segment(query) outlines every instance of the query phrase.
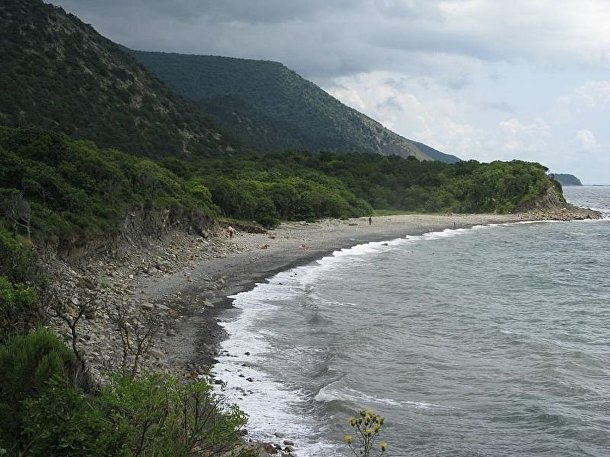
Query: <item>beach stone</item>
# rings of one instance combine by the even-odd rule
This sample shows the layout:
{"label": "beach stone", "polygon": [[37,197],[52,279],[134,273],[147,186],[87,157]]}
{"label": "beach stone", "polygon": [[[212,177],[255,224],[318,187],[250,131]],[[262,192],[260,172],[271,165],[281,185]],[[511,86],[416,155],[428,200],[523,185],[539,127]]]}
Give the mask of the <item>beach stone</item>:
{"label": "beach stone", "polygon": [[273,444],[269,443],[264,443],[263,446],[263,448],[267,454],[271,454],[273,455],[277,454],[278,450],[277,449]]}
{"label": "beach stone", "polygon": [[[286,446],[294,446],[294,442],[292,440],[286,439],[283,442],[283,444]],[[292,452],[292,451],[293,450],[289,451]]]}
{"label": "beach stone", "polygon": [[145,310],[150,311],[154,309],[154,305],[151,303],[145,302],[140,305],[143,310]]}

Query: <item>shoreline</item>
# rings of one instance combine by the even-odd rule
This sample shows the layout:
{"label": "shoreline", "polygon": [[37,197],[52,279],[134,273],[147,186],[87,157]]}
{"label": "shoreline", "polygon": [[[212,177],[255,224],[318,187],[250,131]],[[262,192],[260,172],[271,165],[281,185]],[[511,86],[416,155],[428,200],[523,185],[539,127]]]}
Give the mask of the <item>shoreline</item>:
{"label": "shoreline", "polygon": [[[374,241],[383,241],[447,229],[527,221],[562,220],[597,218],[595,212],[571,208],[562,211],[499,215],[493,214],[467,214],[375,216],[370,225],[367,217],[344,220],[324,220],[312,223],[300,222],[283,223],[276,228],[263,233],[238,232],[230,238],[228,229],[216,227],[216,232],[204,237],[174,231],[160,239],[149,240],[146,245],[134,244],[111,258],[92,257],[79,268],[57,259],[46,265],[65,302],[77,304],[92,293],[101,305],[96,311],[81,321],[78,344],[95,378],[102,380],[107,369],[116,369],[119,364],[122,345],[113,317],[113,311],[118,305],[129,309],[134,319],[154,318],[160,325],[153,347],[141,366],[144,370],[167,372],[193,378],[208,375],[225,335],[224,329],[218,323],[222,312],[232,307],[232,295],[250,289],[279,272],[312,262],[339,250]],[[72,336],[64,323],[55,320],[52,325],[67,343]]]}
{"label": "shoreline", "polygon": [[137,289],[141,290],[140,298],[150,302],[174,294],[172,306],[180,308],[185,317],[176,323],[172,336],[164,339],[157,347],[160,352],[165,354],[170,367],[174,370],[185,370],[195,376],[210,369],[214,363],[221,343],[226,336],[223,328],[218,323],[224,310],[232,308],[232,295],[249,290],[280,272],[313,262],[336,251],[371,242],[386,241],[407,236],[448,229],[470,228],[474,226],[532,221],[544,221],[524,214],[497,215],[408,215],[375,217],[370,225],[366,217],[344,221],[326,220],[313,223],[285,223],[274,229],[262,234],[238,233],[226,242],[237,247],[232,253],[197,263],[163,278],[161,282],[145,278],[138,282]]}
{"label": "shoreline", "polygon": [[[223,313],[233,307],[231,296],[250,289],[280,272],[313,262],[340,250],[371,242],[380,242],[437,231],[468,228],[475,226],[525,222],[542,223],[553,220],[564,221],[601,218],[598,212],[571,207],[561,210],[500,215],[490,214],[403,215],[374,217],[370,225],[367,217],[344,220],[324,220],[312,223],[300,222],[284,223],[276,228],[263,233],[238,232],[231,236],[227,228],[216,227],[214,232],[203,236],[174,231],[144,244],[133,244],[111,258],[91,257],[84,265],[74,266],[57,259],[47,265],[61,285],[65,301],[78,305],[78,296],[73,292],[95,292],[99,301],[105,303],[104,308],[96,310],[95,315],[84,319],[80,325],[79,350],[83,354],[93,377],[102,383],[108,369],[116,369],[121,343],[112,318],[112,306],[119,303],[142,315],[154,316],[162,323],[158,337],[141,366],[142,370],[169,373],[191,379],[199,379],[209,376],[227,334],[219,323]],[[53,326],[67,343],[71,339],[63,323],[55,322]],[[262,443],[260,449],[277,449],[278,444]],[[222,385],[222,379],[211,378],[210,383]]]}

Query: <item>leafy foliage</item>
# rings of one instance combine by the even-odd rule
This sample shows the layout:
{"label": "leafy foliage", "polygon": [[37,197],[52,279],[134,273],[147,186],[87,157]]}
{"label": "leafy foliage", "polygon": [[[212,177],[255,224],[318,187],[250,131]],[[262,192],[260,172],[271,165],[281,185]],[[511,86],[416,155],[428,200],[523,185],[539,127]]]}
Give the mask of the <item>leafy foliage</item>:
{"label": "leafy foliage", "polygon": [[17,335],[10,339],[5,346],[0,346],[0,447],[5,443],[11,443],[18,437],[22,426],[21,406],[24,401],[29,398],[36,398],[44,392],[53,380],[60,380],[66,384],[74,355],[49,331],[42,330],[29,334]]}
{"label": "leafy foliage", "polygon": [[92,27],[81,22],[78,18],[40,0],[4,0],[0,6],[0,53],[2,68],[0,75],[0,124],[15,127],[36,127],[64,133],[76,138],[93,140],[101,146],[121,148],[135,154],[156,157],[196,154],[225,150],[227,143],[217,129],[198,107],[177,97],[115,44],[98,34]]}
{"label": "leafy foliage", "polygon": [[553,183],[546,174],[546,168],[538,164],[519,161],[484,164],[473,161],[450,164],[370,154],[356,154],[292,152],[242,155],[184,163],[181,173],[189,179],[196,176],[211,192],[213,201],[225,215],[270,224],[277,220],[306,220],[324,217],[347,217],[371,214],[373,209],[421,212],[487,212],[508,213],[525,207],[542,196]]}
{"label": "leafy foliage", "polygon": [[[91,142],[69,140],[57,134],[43,131],[0,128],[0,194],[5,196],[0,207],[0,216],[12,231],[42,242],[57,244],[60,249],[84,243],[97,238],[106,238],[118,232],[121,223],[133,208],[150,211],[167,211],[167,224],[180,220],[205,221],[214,211],[209,192],[198,183],[189,184],[155,163],[113,150],[101,150]],[[0,250],[17,253],[16,242],[5,235],[6,231],[0,230]],[[11,260],[3,257],[0,265]]]}
{"label": "leafy foliage", "polygon": [[14,282],[21,282],[32,281],[36,275],[36,271],[32,254],[31,247],[25,238],[19,236],[15,237],[13,232],[7,230],[0,219],[0,275]]}
{"label": "leafy foliage", "polygon": [[44,314],[40,308],[37,293],[33,288],[22,284],[14,284],[4,277],[0,276],[0,344],[12,335],[26,333],[30,330],[42,324],[45,320]]}
{"label": "leafy foliage", "polygon": [[86,395],[70,383],[70,369],[75,357],[56,337],[45,329],[29,334],[15,337],[0,349],[0,448],[8,449],[12,455],[45,456],[52,455],[88,456],[189,456],[196,452],[202,455],[222,455],[236,446],[247,417],[236,407],[225,404],[223,399],[212,392],[206,381],[186,382],[170,376],[151,375],[138,379],[118,376],[94,395]]}

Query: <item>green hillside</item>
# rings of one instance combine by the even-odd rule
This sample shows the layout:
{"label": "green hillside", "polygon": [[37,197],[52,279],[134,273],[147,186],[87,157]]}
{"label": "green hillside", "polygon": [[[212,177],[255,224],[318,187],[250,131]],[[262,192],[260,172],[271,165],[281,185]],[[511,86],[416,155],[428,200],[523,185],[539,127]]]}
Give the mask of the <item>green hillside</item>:
{"label": "green hillside", "polygon": [[312,83],[280,63],[275,62],[211,56],[186,55],[151,52],[128,51],[177,93],[196,102],[221,125],[246,144],[260,150],[269,151],[292,149],[315,151],[360,152],[378,153],[384,155],[414,156],[423,160],[438,160],[450,162],[460,159],[439,152],[425,145],[408,140],[383,127],[380,123],[345,105]]}
{"label": "green hillside", "polygon": [[[67,253],[74,247],[92,244],[102,245],[118,235],[129,212],[145,213],[148,217],[148,226],[140,228],[152,234],[164,224],[168,228],[179,223],[183,228],[201,230],[207,226],[216,212],[208,190],[197,180],[186,182],[177,178],[174,174],[150,160],[123,153],[116,150],[101,149],[91,142],[70,140],[56,133],[34,129],[15,129],[0,127],[0,225],[33,240],[41,247],[46,245],[60,253]],[[162,215],[157,222],[152,215]]]}
{"label": "green hillside", "polygon": [[120,148],[132,153],[154,157],[169,155],[185,155],[226,149],[225,142],[217,130],[198,108],[175,95],[116,45],[100,35],[90,26],[59,8],[45,4],[40,0],[4,0],[0,5],[0,59],[2,67],[0,74],[0,124],[13,127],[38,127],[64,133],[73,137],[94,140],[99,146]]}
{"label": "green hillside", "polygon": [[563,186],[581,186],[583,185],[581,181],[576,176],[569,174],[563,174],[553,173],[551,176]]}

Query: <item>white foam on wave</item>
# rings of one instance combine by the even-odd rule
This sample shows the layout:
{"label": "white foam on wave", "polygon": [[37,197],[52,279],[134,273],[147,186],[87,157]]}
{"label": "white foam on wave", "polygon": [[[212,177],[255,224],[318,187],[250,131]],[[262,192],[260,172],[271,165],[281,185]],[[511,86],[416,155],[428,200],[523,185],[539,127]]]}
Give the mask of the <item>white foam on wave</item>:
{"label": "white foam on wave", "polygon": [[334,382],[321,389],[315,397],[315,400],[319,402],[327,402],[340,401],[350,403],[356,408],[361,408],[363,404],[367,407],[380,407],[384,406],[401,407],[411,407],[419,409],[445,408],[444,406],[426,402],[410,401],[398,401],[393,399],[370,395],[360,391],[346,387],[339,382]]}
{"label": "white foam on wave", "polygon": [[[381,255],[407,243],[436,240],[475,232],[490,226],[476,226],[469,229],[451,229],[414,236],[408,236],[387,241],[366,243],[337,251],[310,264],[276,274],[266,282],[257,284],[252,290],[231,296],[234,306],[240,310],[238,315],[221,323],[229,336],[221,344],[221,354],[212,371],[215,377],[225,382],[226,387],[217,387],[230,402],[235,403],[249,416],[248,429],[251,437],[258,440],[277,441],[276,432],[297,442],[298,456],[332,455],[336,445],[315,439],[319,426],[319,418],[306,416],[298,412],[308,410],[310,399],[304,392],[288,389],[279,379],[272,379],[265,369],[266,364],[273,363],[274,357],[272,344],[273,332],[258,325],[261,320],[276,312],[281,303],[311,292],[315,283],[324,275],[337,268],[349,268],[355,263],[366,262],[372,255]],[[340,400],[359,405],[384,405],[392,407],[440,408],[443,406],[420,402],[398,402],[389,398],[376,397],[352,390],[343,392],[328,386],[318,393],[314,400],[321,402]]]}
{"label": "white foam on wave", "polygon": [[238,316],[221,323],[229,337],[221,343],[220,355],[212,371],[213,375],[225,383],[223,387],[216,386],[217,391],[222,393],[230,403],[238,404],[248,416],[248,426],[249,436],[260,441],[279,442],[276,433],[291,439],[297,444],[299,456],[305,457],[319,455],[320,450],[334,448],[330,443],[324,444],[313,439],[317,431],[315,418],[298,414],[295,410],[307,409],[309,400],[306,394],[298,390],[291,390],[269,375],[265,369],[266,364],[273,363],[272,329],[260,328],[259,322],[277,309],[278,303],[297,296],[301,293],[304,287],[296,269],[277,274],[266,283],[257,284],[253,290],[232,296],[234,306],[240,310]]}

